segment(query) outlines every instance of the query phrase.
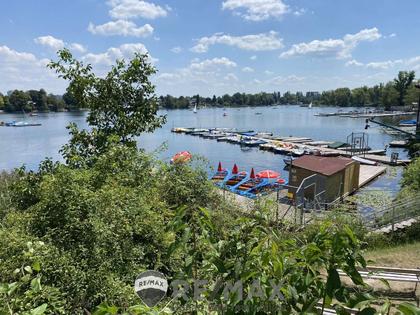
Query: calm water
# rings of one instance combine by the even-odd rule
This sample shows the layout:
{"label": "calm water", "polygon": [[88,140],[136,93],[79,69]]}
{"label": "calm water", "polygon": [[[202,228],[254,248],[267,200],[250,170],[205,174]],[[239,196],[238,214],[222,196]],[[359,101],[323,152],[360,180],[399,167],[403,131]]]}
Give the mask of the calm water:
{"label": "calm water", "polygon": [[[348,135],[352,132],[364,132],[365,119],[359,119],[332,117],[315,117],[314,114],[320,112],[335,112],[340,108],[316,108],[310,109],[297,106],[274,106],[266,107],[230,108],[226,109],[227,116],[223,116],[223,109],[200,109],[197,114],[187,110],[173,110],[159,112],[167,115],[167,124],[152,134],[146,134],[140,137],[139,144],[148,151],[152,151],[160,147],[163,143],[167,143],[167,150],[159,154],[160,158],[168,161],[176,152],[187,150],[195,154],[201,155],[208,159],[211,165],[215,167],[220,160],[225,167],[232,167],[233,163],[237,163],[240,168],[248,170],[253,166],[256,170],[273,169],[287,176],[283,160],[284,156],[262,151],[257,148],[244,150],[239,146],[181,134],[175,134],[170,132],[171,127],[227,127],[260,131],[271,132],[277,135],[310,137],[315,140],[341,141],[345,142]],[[74,121],[81,127],[86,127],[85,118],[85,113],[49,113],[41,114],[37,117],[25,117],[26,121],[40,122],[43,126],[19,128],[0,127],[0,170],[10,170],[24,164],[30,169],[36,169],[39,162],[46,157],[61,159],[58,150],[69,138],[65,126]],[[367,132],[369,136],[369,146],[375,149],[382,149],[392,140],[397,138],[383,132],[380,127],[374,125]],[[401,171],[397,170],[388,175],[383,176],[369,187],[396,190]],[[1,114],[0,121],[23,120],[23,115]],[[388,149],[388,155],[395,151],[400,153],[400,157],[405,157],[406,153],[400,149]],[[404,118],[396,118],[394,122],[398,121]],[[263,114],[256,115],[257,111]],[[388,118],[387,122],[393,121]]]}

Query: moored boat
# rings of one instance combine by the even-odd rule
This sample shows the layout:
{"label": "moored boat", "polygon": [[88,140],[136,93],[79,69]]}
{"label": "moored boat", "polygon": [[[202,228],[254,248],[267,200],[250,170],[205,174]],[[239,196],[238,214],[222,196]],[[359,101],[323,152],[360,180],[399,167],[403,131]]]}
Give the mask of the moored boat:
{"label": "moored boat", "polygon": [[217,184],[224,181],[229,174],[229,172],[227,169],[223,169],[221,163],[220,161],[216,173],[214,173],[210,180],[215,184]]}
{"label": "moored boat", "polygon": [[227,177],[228,178],[221,183],[223,187],[231,188],[231,187],[235,186],[243,181],[247,178],[248,174],[246,171],[243,171],[239,172],[236,164],[235,163],[231,173],[231,176]]}
{"label": "moored boat", "polygon": [[416,126],[417,122],[416,120],[403,120],[399,122],[399,126],[402,127],[409,127]]}

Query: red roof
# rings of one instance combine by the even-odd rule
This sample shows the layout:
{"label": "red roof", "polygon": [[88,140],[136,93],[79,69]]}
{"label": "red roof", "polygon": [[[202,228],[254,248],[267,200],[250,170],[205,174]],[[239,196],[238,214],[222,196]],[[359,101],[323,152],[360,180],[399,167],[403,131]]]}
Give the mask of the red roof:
{"label": "red roof", "polygon": [[305,169],[328,176],[332,175],[344,169],[349,165],[357,162],[349,158],[339,157],[326,157],[309,155],[305,155],[293,161],[293,167],[297,167]]}

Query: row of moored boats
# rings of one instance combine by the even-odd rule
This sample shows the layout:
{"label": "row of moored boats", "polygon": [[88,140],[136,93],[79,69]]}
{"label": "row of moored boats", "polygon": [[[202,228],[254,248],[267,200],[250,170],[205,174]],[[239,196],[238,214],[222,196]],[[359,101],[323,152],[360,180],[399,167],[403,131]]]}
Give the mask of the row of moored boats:
{"label": "row of moored boats", "polygon": [[279,176],[280,174],[271,170],[265,170],[256,174],[252,168],[250,174],[246,171],[240,171],[235,163],[231,171],[222,167],[221,163],[219,163],[217,171],[212,175],[211,180],[215,185],[219,187],[248,198],[255,199],[261,196],[280,190],[285,185],[287,185],[287,181]]}

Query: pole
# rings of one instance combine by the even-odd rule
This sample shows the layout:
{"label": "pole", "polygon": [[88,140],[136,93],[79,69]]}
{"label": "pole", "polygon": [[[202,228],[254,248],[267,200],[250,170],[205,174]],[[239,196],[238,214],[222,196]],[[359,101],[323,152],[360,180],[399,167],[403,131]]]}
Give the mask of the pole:
{"label": "pole", "polygon": [[[416,129],[416,139],[419,140],[420,140],[420,92],[419,94],[418,107],[417,112]],[[420,86],[415,86],[418,87],[420,90]]]}
{"label": "pole", "polygon": [[418,90],[419,88],[419,96],[417,112],[416,129],[416,140],[420,141],[420,82],[418,82],[415,86]]}

